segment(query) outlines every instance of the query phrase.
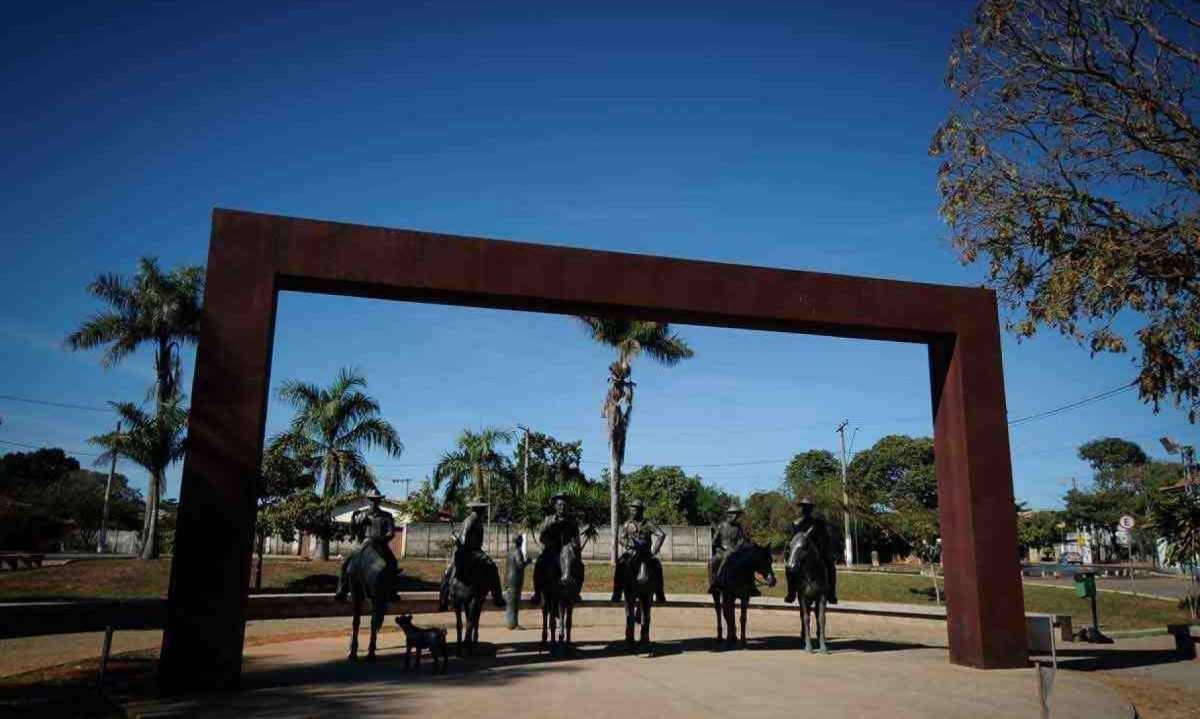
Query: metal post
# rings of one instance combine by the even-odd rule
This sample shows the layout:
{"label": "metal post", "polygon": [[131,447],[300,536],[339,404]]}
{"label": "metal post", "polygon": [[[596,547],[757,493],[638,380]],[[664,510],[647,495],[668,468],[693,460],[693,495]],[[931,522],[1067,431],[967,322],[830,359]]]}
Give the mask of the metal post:
{"label": "metal post", "polygon": [[[102,519],[97,541],[97,553],[104,553],[106,542],[106,529],[109,517],[111,487],[114,478],[117,459],[117,454],[114,450],[107,479],[104,497]],[[115,434],[120,434],[122,425],[119,420],[116,427]]]}
{"label": "metal post", "polygon": [[528,480],[529,458],[529,428],[523,425],[518,425],[518,429],[522,430],[524,434],[524,455],[523,478],[523,494],[528,494]]}
{"label": "metal post", "polygon": [[844,548],[847,568],[854,564],[853,544],[851,534],[848,493],[847,486],[847,463],[844,430],[849,420],[845,420],[835,429],[841,438],[841,470],[843,486],[844,526]]}

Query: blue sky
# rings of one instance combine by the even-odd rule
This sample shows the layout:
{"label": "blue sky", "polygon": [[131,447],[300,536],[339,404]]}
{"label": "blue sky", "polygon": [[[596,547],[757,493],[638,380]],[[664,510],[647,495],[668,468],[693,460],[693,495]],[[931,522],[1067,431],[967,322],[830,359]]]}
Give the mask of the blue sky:
{"label": "blue sky", "polygon": [[[970,18],[971,3],[842,3],[634,4],[401,3],[205,4],[25,4],[3,29],[1,142],[10,181],[0,200],[5,222],[0,280],[0,393],[95,406],[113,399],[141,399],[152,377],[148,352],[104,372],[95,354],[65,352],[61,339],[96,307],[82,289],[100,271],[133,272],[137,257],[153,252],[167,265],[205,262],[213,206],[593,248],[967,285],[982,282],[982,268],[958,265],[937,214],[936,163],[926,155],[929,139],[952,99],[941,85],[950,39]],[[607,457],[600,408],[608,356],[565,317],[287,294],[281,297],[272,384],[291,378],[326,382],[342,364],[358,364],[407,446],[401,459],[372,456],[382,478],[422,478],[463,426],[527,424],[565,439],[583,439],[586,472],[597,473]],[[836,422],[849,417],[860,450],[887,433],[930,433],[927,363],[921,346],[681,326],[697,358],[671,370],[638,363],[639,392],[627,455],[629,463],[678,464],[740,495],[775,486],[787,458],[805,448],[837,448]],[[1096,435],[1129,436],[1157,457],[1162,433],[1195,444],[1197,433],[1175,409],[1155,415],[1128,393],[1012,430],[1016,493],[1033,506],[1056,506],[1071,477],[1089,476],[1073,448]],[[1136,371],[1131,355],[1096,357],[1055,335],[1004,344],[1009,413],[1014,419],[1128,383]],[[0,440],[88,450],[85,439],[112,426],[108,414],[0,401]],[[271,402],[269,429],[285,425],[287,409]],[[179,467],[173,468],[168,493],[177,492]]]}

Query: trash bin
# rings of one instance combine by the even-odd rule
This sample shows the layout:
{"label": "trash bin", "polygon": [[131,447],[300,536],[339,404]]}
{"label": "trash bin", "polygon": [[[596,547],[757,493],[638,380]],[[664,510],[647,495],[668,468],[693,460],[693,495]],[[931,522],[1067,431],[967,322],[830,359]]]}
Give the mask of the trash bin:
{"label": "trash bin", "polygon": [[1074,575],[1076,597],[1084,598],[1094,598],[1096,595],[1095,572],[1079,572]]}

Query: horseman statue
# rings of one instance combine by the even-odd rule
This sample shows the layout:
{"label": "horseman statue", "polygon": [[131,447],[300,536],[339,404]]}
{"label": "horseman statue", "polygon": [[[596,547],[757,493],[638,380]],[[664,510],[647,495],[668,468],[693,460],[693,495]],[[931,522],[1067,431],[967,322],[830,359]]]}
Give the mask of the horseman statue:
{"label": "horseman statue", "polygon": [[[714,528],[712,543],[712,556],[708,563],[709,594],[716,592],[718,579],[728,557],[732,552],[742,546],[751,544],[751,539],[739,521],[744,511],[739,505],[734,504],[726,509],[726,518]],[[757,596],[761,593],[754,587],[751,592],[751,596]]]}
{"label": "horseman statue", "polygon": [[[564,546],[573,545],[576,557],[581,557],[582,547],[579,525],[575,519],[567,513],[568,496],[562,492],[552,497],[554,512],[543,520],[538,532],[538,540],[542,548],[534,567],[534,585],[532,601],[535,605],[541,604],[543,592],[542,580],[545,574],[549,563],[559,561]],[[577,577],[583,577],[582,559],[576,559],[577,565],[572,573]],[[577,592],[572,599],[576,602],[582,601]]]}
{"label": "horseman statue", "polygon": [[[835,567],[837,555],[831,540],[832,535],[826,520],[813,515],[814,504],[812,500],[806,497],[800,499],[797,503],[801,510],[801,517],[792,523],[792,535],[789,547],[796,546],[801,534],[812,543],[819,557],[824,559],[825,583],[826,589],[825,595],[827,604],[837,604],[836,585],[836,571]],[[793,571],[787,571],[787,594],[784,602],[790,603],[796,599],[799,589],[793,580]],[[792,570],[793,553],[789,552],[788,569]]]}
{"label": "horseman statue", "polygon": [[619,602],[631,573],[636,576],[640,568],[638,563],[644,560],[654,584],[655,600],[660,603],[665,603],[665,598],[662,563],[657,556],[666,537],[665,532],[652,522],[644,517],[644,503],[639,499],[634,499],[630,504],[632,516],[621,528],[620,537],[620,545],[624,550],[617,563],[614,574],[613,589],[611,601]]}
{"label": "horseman statue", "polygon": [[452,582],[461,577],[465,578],[472,574],[483,577],[496,577],[494,584],[489,581],[487,587],[476,587],[481,593],[490,588],[493,592],[493,603],[498,607],[505,606],[498,579],[499,572],[490,556],[483,550],[485,525],[484,511],[489,505],[479,497],[474,497],[468,503],[469,513],[462,525],[461,536],[455,537],[456,547],[444,573],[440,586],[439,597],[439,611],[447,611],[450,607],[450,593]]}
{"label": "horseman statue", "polygon": [[359,548],[346,557],[342,562],[335,597],[339,601],[347,600],[351,588],[348,579],[348,570],[352,562],[361,554],[371,551],[378,555],[393,577],[398,573],[398,563],[388,544],[395,535],[395,520],[391,513],[381,508],[380,504],[383,498],[377,489],[372,489],[367,498],[370,502],[370,507],[353,513],[351,519],[351,535],[360,542]]}

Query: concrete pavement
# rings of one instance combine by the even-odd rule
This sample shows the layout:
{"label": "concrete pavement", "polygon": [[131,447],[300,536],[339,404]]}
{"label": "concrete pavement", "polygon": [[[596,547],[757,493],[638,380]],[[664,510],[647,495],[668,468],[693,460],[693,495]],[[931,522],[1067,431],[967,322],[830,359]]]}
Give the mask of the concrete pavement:
{"label": "concrete pavement", "polygon": [[[534,629],[505,631],[497,614],[488,615],[480,638],[493,644],[475,658],[451,660],[449,675],[432,677],[426,663],[420,673],[402,673],[401,634],[384,635],[377,664],[345,662],[345,636],[248,647],[242,692],[125,703],[130,716],[283,717],[350,716],[436,716],[504,713],[522,717],[606,716],[630,710],[655,718],[727,716],[732,712],[747,712],[754,717],[789,716],[816,711],[831,717],[1029,717],[1038,715],[1033,670],[977,671],[948,664],[944,624],[921,619],[830,615],[831,655],[807,655],[798,639],[798,614],[756,611],[750,616],[750,646],[746,651],[713,652],[714,619],[711,610],[683,609],[655,613],[653,628],[656,647],[653,657],[629,655],[611,642],[623,633],[623,613],[614,609],[582,609],[576,614],[575,650],[561,657],[539,652]],[[1054,690],[1055,716],[1126,719],[1129,710],[1117,695],[1090,674],[1060,671]],[[424,626],[445,624],[446,616],[428,616]],[[526,626],[541,620],[533,612],[521,614]]]}

